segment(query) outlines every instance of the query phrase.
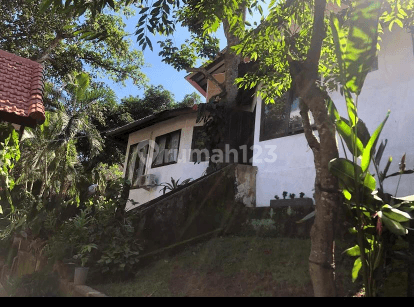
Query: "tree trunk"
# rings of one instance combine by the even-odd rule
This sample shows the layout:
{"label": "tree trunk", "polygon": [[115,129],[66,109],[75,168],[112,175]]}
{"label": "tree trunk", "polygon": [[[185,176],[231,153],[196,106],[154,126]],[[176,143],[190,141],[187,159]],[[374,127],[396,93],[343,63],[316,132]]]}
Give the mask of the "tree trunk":
{"label": "tree trunk", "polygon": [[335,140],[331,132],[323,128],[318,130],[321,142],[326,142],[328,146],[320,145],[320,151],[315,156],[315,168],[316,172],[315,185],[315,191],[316,213],[314,223],[311,230],[311,251],[309,259],[309,268],[315,296],[336,296],[334,268],[335,268],[334,257],[335,221],[335,209],[339,206],[338,187],[337,178],[332,175],[328,169],[328,164],[330,160],[338,157],[338,153]]}
{"label": "tree trunk", "polygon": [[[230,26],[227,20],[223,20],[223,28],[227,43],[226,51],[224,55],[225,77],[224,83],[226,91],[226,103],[227,107],[232,108],[237,107],[237,103],[236,99],[238,91],[238,85],[236,85],[235,81],[238,76],[238,68],[241,61],[241,56],[234,53],[231,48],[236,45],[240,44],[240,39],[231,31]],[[243,21],[245,20],[246,8],[244,4],[240,4],[240,13],[243,14]]]}
{"label": "tree trunk", "polygon": [[[296,91],[300,94],[302,101],[300,105],[302,119],[304,123],[305,136],[314,154],[314,161],[316,174],[315,181],[315,191],[316,213],[314,223],[311,230],[311,251],[309,259],[309,268],[315,296],[319,297],[332,296],[336,296],[335,278],[334,271],[334,249],[336,210],[340,205],[338,182],[337,178],[330,173],[328,169],[329,162],[333,159],[338,157],[338,151],[336,143],[335,130],[333,123],[329,120],[327,110],[325,104],[325,96],[323,92],[317,88],[316,83],[309,83],[307,78],[303,78],[308,82],[301,82],[297,83]],[[308,111],[312,112],[318,132],[319,140],[314,135],[309,122]]]}
{"label": "tree trunk", "polygon": [[[326,0],[315,0],[314,12],[313,29],[310,45],[306,60],[302,62],[293,61],[289,56],[290,72],[292,79],[292,88],[301,99],[300,108],[306,138],[314,156],[314,162],[316,174],[315,179],[315,191],[316,213],[314,223],[311,230],[311,252],[309,258],[309,269],[315,297],[321,297],[336,296],[334,261],[335,218],[340,204],[338,179],[330,173],[328,167],[330,161],[339,156],[337,147],[334,123],[329,118],[325,100],[326,94],[317,86],[319,61],[323,41],[326,35],[324,23]],[[312,113],[318,133],[318,139],[314,134],[309,121],[308,111]]]}

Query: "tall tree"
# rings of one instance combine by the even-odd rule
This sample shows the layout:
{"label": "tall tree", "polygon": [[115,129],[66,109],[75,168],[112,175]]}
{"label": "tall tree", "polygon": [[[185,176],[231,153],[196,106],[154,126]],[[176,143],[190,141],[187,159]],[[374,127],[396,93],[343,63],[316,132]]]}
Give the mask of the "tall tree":
{"label": "tall tree", "polygon": [[[293,90],[300,99],[300,112],[307,141],[313,152],[316,172],[315,185],[316,214],[311,233],[312,246],[309,261],[310,270],[315,296],[336,296],[333,253],[335,234],[335,227],[338,223],[341,205],[338,181],[329,171],[329,162],[338,157],[338,153],[334,123],[330,117],[328,105],[331,100],[328,94],[329,90],[339,89],[345,96],[350,118],[355,118],[356,109],[351,102],[352,94],[359,95],[366,76],[376,55],[379,33],[379,19],[392,27],[393,23],[410,25],[413,7],[411,1],[406,1],[403,6],[401,1],[328,1],[324,0],[306,1],[287,1],[272,2],[269,15],[261,25],[246,35],[242,44],[237,47],[239,51],[260,63],[260,68],[255,72],[248,74],[239,80],[241,86],[252,87],[261,82],[265,84],[260,93],[265,101],[272,102],[274,97],[279,97],[289,90]],[[344,25],[355,39],[346,46],[343,33],[339,35],[341,41],[335,41],[332,32],[338,30],[337,23]],[[313,117],[318,134],[313,133],[309,118],[309,110]],[[350,129],[360,129],[361,122],[352,122]],[[336,7],[332,6],[327,10],[327,2],[336,3]],[[336,55],[345,52],[347,61]],[[341,4],[344,9],[339,11]]]}
{"label": "tall tree", "polygon": [[[45,200],[53,195],[57,195],[60,200],[64,199],[68,191],[76,192],[76,183],[78,179],[77,166],[81,167],[81,160],[90,159],[97,155],[103,148],[103,139],[91,120],[99,109],[99,99],[109,100],[110,95],[98,88],[91,88],[89,84],[90,79],[86,73],[74,75],[63,89],[59,98],[55,103],[55,110],[47,112],[47,119],[44,124],[34,129],[27,128],[27,130],[22,138],[22,145],[21,174],[19,183],[30,184],[27,190],[32,191],[33,182],[39,180],[41,184],[39,195]],[[82,138],[88,139],[89,148],[88,152],[78,152],[77,141]]]}
{"label": "tall tree", "polygon": [[125,30],[125,24],[122,19],[122,13],[129,18],[132,12],[127,9],[120,11],[120,6],[116,6],[109,12],[94,15],[87,13],[80,17],[73,13],[54,9],[50,7],[41,7],[41,1],[31,0],[0,1],[0,34],[0,49],[28,58],[43,64],[45,68],[45,77],[49,80],[55,82],[61,82],[66,75],[75,71],[80,72],[88,70],[93,77],[105,75],[117,82],[124,82],[127,78],[132,79],[135,85],[141,86],[146,82],[146,78],[140,69],[144,64],[142,52],[131,48],[132,43],[128,38],[128,34]]}
{"label": "tall tree", "polygon": [[[193,55],[194,50],[205,50],[198,46],[208,45],[207,50],[216,52],[217,43],[206,35],[218,29],[220,22],[224,23],[228,47],[226,61],[226,81],[224,85],[216,84],[224,90],[228,106],[234,106],[234,81],[237,75],[237,62],[241,58],[236,54],[243,54],[260,64],[259,70],[238,80],[240,87],[252,88],[263,82],[262,97],[268,102],[274,102],[274,97],[279,97],[292,88],[301,99],[300,108],[306,138],[314,156],[316,173],[315,184],[316,216],[311,235],[312,239],[312,248],[309,260],[311,277],[314,288],[315,296],[336,296],[334,277],[334,261],[333,254],[336,217],[341,205],[337,178],[329,172],[328,162],[338,157],[335,133],[335,126],[329,115],[327,104],[329,100],[328,90],[338,87],[339,63],[334,51],[336,47],[332,37],[333,27],[326,9],[327,3],[345,4],[350,7],[338,15],[345,21],[355,24],[373,16],[378,20],[381,13],[381,21],[388,25],[411,25],[413,13],[413,1],[387,0],[381,1],[299,0],[271,1],[269,14],[259,27],[246,33],[244,8],[253,6],[257,1],[197,1],[187,0],[178,15],[182,23],[190,28],[195,35],[192,46],[184,46],[180,49],[172,45],[170,41],[165,41],[163,54],[169,62],[177,68],[190,70],[196,59]],[[151,47],[151,43],[144,31],[146,25],[150,33],[160,29],[163,34],[173,31],[169,17],[170,5],[174,7],[179,1],[158,0],[152,7],[145,5],[140,12],[137,34],[141,45]],[[376,6],[380,2],[382,8],[375,14],[364,15],[363,8]],[[362,59],[364,65],[368,64],[377,49],[369,47],[369,56]],[[313,133],[309,119],[309,110],[315,120],[318,136]],[[374,46],[378,37],[378,29],[375,25],[370,28],[375,38],[369,43]],[[111,1],[107,0],[91,1],[101,9]],[[366,75],[366,70],[360,72],[355,78],[362,82]],[[211,76],[203,72],[212,82]],[[132,1],[123,1],[127,4]],[[91,3],[88,8],[93,8]]]}
{"label": "tall tree", "polygon": [[161,84],[157,86],[150,86],[144,93],[143,98],[131,96],[123,98],[121,101],[121,104],[126,112],[128,112],[135,121],[142,118],[164,110],[171,109],[175,103],[174,98],[172,93],[165,89]]}

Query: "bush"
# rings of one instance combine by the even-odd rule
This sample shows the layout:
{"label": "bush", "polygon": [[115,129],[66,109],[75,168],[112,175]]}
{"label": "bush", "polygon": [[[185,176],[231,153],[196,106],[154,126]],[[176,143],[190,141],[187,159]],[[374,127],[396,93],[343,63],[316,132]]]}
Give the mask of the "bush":
{"label": "bush", "polygon": [[40,272],[35,272],[29,275],[25,275],[16,279],[12,280],[11,285],[11,297],[54,297],[59,296],[59,282],[57,274],[55,273],[44,271],[38,271]]}
{"label": "bush", "polygon": [[126,217],[123,210],[119,206],[119,202],[115,199],[107,199],[99,198],[93,203],[94,211],[89,207],[73,218],[64,223],[53,236],[49,239],[44,251],[47,257],[54,260],[82,262],[82,266],[89,266],[91,269],[88,279],[99,278],[109,278],[122,279],[129,276],[131,271],[137,266],[139,253],[142,249],[140,243],[134,236],[134,228],[129,217]]}
{"label": "bush", "polygon": [[110,201],[101,202],[99,207],[89,229],[90,233],[90,240],[98,246],[92,258],[94,261],[94,266],[99,272],[104,274],[105,277],[118,278],[128,277],[128,273],[135,268],[138,261],[139,254],[142,249],[140,242],[134,237],[134,228],[131,220],[122,213],[116,210],[116,202]]}

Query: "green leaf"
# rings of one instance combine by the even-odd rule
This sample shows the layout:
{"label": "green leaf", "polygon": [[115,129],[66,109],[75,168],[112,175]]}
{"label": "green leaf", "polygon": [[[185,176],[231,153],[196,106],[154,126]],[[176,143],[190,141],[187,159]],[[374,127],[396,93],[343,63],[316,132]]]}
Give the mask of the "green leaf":
{"label": "green leaf", "polygon": [[352,127],[356,126],[358,121],[357,112],[357,111],[352,95],[349,90],[345,88],[344,93],[345,98],[346,102],[347,110],[349,119],[352,124]]}
{"label": "green leaf", "polygon": [[372,191],[374,191],[376,188],[376,180],[368,171],[364,179],[364,186],[368,188]]}
{"label": "green leaf", "polygon": [[410,196],[400,197],[394,197],[395,199],[407,202],[414,202],[414,195],[408,195]]}
{"label": "green leaf", "polygon": [[355,136],[353,130],[343,118],[336,120],[336,126],[337,130],[340,135],[344,140],[349,150],[353,155],[355,151],[354,146],[355,142],[356,144],[356,151],[357,157],[361,156],[364,148],[363,144],[359,138]]}
{"label": "green leaf", "polygon": [[381,143],[378,150],[377,151],[375,158],[375,160],[374,160],[376,165],[379,165],[382,158],[383,153],[387,144],[387,138],[384,143],[384,141],[381,142]]}
{"label": "green leaf", "polygon": [[394,177],[397,176],[402,175],[413,174],[414,172],[414,170],[407,170],[403,171],[401,173],[401,171],[393,173],[385,177],[386,178]]}
{"label": "green leaf", "polygon": [[357,135],[360,141],[362,142],[363,146],[366,146],[368,143],[371,136],[364,122],[359,118],[355,129],[357,130]]}
{"label": "green leaf", "polygon": [[361,165],[362,171],[364,172],[368,169],[372,157],[373,151],[384,126],[390,114],[389,110],[384,120],[378,127],[372,135],[368,143],[364,149],[362,156]]}
{"label": "green leaf", "polygon": [[335,46],[334,51],[335,51],[338,63],[340,77],[340,81],[342,85],[346,85],[346,70],[344,62],[344,58],[346,47],[347,40],[345,39],[346,35],[342,29],[341,24],[340,26],[339,20],[336,14],[330,14],[331,20],[330,20],[333,37],[333,39]]}
{"label": "green leaf", "polygon": [[407,234],[407,230],[398,222],[391,219],[390,219],[379,212],[378,214],[380,217],[385,227],[393,233],[397,235],[405,235]]}
{"label": "green leaf", "polygon": [[347,200],[351,200],[352,196],[350,192],[346,189],[343,189],[342,192],[344,196]]}
{"label": "green leaf", "polygon": [[389,205],[384,205],[381,209],[384,215],[389,218],[395,221],[400,222],[405,222],[410,220],[411,218],[411,216],[407,213],[400,210],[392,207]]}
{"label": "green leaf", "polygon": [[356,245],[352,247],[345,250],[343,253],[345,253],[350,256],[360,256],[360,249],[359,245]]}
{"label": "green leaf", "polygon": [[[330,172],[338,178],[345,186],[350,192],[355,191],[355,178],[359,178],[360,174],[362,173],[360,166],[346,159],[342,158],[335,158],[329,162],[328,168]],[[355,169],[357,173],[357,177],[355,177]]]}
{"label": "green leaf", "polygon": [[146,36],[145,38],[148,45],[151,51],[153,51],[153,47],[150,39],[148,39],[150,38]]}
{"label": "green leaf", "polygon": [[37,14],[43,14],[50,6],[53,1],[54,0],[44,0],[41,4],[40,8],[39,9],[39,13]]}
{"label": "green leaf", "polygon": [[369,1],[365,0],[356,0],[358,1],[353,1],[355,4],[353,12],[351,14],[351,24],[349,31],[346,47],[345,59],[346,73],[346,87],[353,93],[359,95],[366,77],[371,68],[372,63],[376,56],[376,50],[378,34],[378,24],[381,11],[381,1],[373,0]]}
{"label": "green leaf", "polygon": [[109,6],[113,9],[115,9],[115,4],[113,0],[108,0],[108,2]]}
{"label": "green leaf", "polygon": [[358,274],[362,266],[362,262],[360,257],[358,257],[355,261],[352,270],[352,283],[353,281],[354,283],[358,276]]}
{"label": "green leaf", "polygon": [[334,123],[341,118],[333,101],[330,98],[326,101],[327,105],[328,114],[332,122],[333,123]]}
{"label": "green leaf", "polygon": [[350,234],[357,234],[357,231],[355,227],[351,228],[348,229],[348,230]]}

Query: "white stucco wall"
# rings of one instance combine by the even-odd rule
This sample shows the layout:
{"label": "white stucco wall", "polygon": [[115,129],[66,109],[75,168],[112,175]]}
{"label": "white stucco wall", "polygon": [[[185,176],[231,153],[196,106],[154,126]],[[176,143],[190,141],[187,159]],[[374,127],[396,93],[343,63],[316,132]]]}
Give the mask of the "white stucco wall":
{"label": "white stucco wall", "polygon": [[[155,168],[151,168],[152,158],[152,152],[147,161],[147,166],[145,174],[155,174],[158,183],[171,182],[171,177],[181,182],[186,179],[191,178],[194,180],[202,176],[208,165],[208,162],[202,162],[198,164],[194,164],[194,162],[190,162],[190,154],[193,131],[193,127],[201,124],[196,124],[197,113],[183,115],[145,128],[130,134],[129,137],[126,158],[128,158],[130,146],[145,140],[151,140],[155,141],[155,137],[181,129],[181,134],[179,148],[178,159],[177,163]],[[162,187],[155,187],[148,191],[144,189],[130,189],[129,198],[139,202],[138,206],[162,195]],[[133,208],[132,204],[128,202],[126,210]],[[125,176],[127,161],[125,163],[124,176]]]}
{"label": "white stucco wall", "polygon": [[[395,26],[392,33],[386,32],[383,37],[379,54],[378,63],[379,70],[368,73],[358,104],[358,115],[366,124],[370,133],[374,131],[384,118],[388,110],[392,111],[379,140],[389,139],[384,153],[380,169],[384,168],[388,155],[394,158],[388,174],[398,171],[398,164],[405,151],[406,155],[406,168],[414,169],[414,66],[413,43],[410,33]],[[300,134],[261,142],[259,140],[260,130],[261,100],[257,97],[256,112],[256,122],[254,144],[263,150],[260,156],[255,155],[253,165],[258,167],[257,178],[257,206],[269,206],[269,202],[276,194],[282,197],[283,190],[297,195],[303,191],[308,197],[312,197],[315,173],[313,163],[313,155],[307,144],[304,134]],[[414,175],[402,176],[397,196],[402,196],[414,194]],[[342,116],[348,118],[344,99],[339,93],[335,92],[331,96]],[[385,180],[385,189],[394,195],[398,180],[398,176]],[[270,163],[265,162],[264,158],[269,157],[269,149],[265,145],[276,145],[277,161]],[[340,156],[345,157],[341,146],[339,146]]]}

